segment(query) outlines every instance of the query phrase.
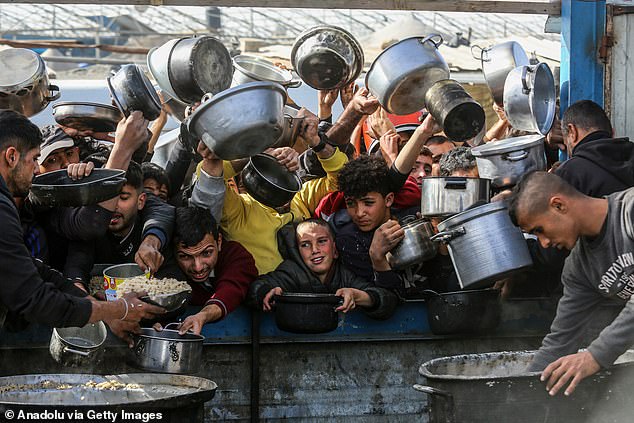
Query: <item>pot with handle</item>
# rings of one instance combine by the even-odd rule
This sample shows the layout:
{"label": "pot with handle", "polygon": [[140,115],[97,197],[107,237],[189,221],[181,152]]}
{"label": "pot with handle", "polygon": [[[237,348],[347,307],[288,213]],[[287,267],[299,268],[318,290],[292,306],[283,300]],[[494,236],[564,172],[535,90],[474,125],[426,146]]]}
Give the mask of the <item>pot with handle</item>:
{"label": "pot with handle", "polygon": [[307,293],[283,293],[283,295],[274,295],[275,305],[274,304],[276,325],[282,330],[293,333],[308,333],[313,334],[330,332],[337,328],[339,320],[338,312],[336,310],[343,302],[342,298],[333,294]]}
{"label": "pot with handle", "polygon": [[302,117],[297,117],[298,110],[289,106],[284,106],[284,125],[282,134],[276,143],[271,148],[286,147],[293,147],[299,134],[304,118]]}
{"label": "pot with handle", "polygon": [[[495,103],[499,106],[503,106],[504,102],[503,92],[506,79],[509,72],[519,66],[526,66],[530,64],[528,57],[520,44],[514,41],[508,41],[484,49],[475,45],[472,48],[473,57],[481,61],[482,69],[485,79]],[[480,50],[478,55],[475,51]]]}
{"label": "pot with handle", "polygon": [[507,76],[504,87],[504,109],[508,120],[512,127],[516,129],[539,133],[545,136],[550,130],[554,121],[556,106],[556,89],[553,75],[547,64],[540,63],[534,66],[521,66],[514,69]]}
{"label": "pot with handle", "polygon": [[80,328],[73,327],[63,328],[53,328],[52,334],[49,346],[49,352],[55,361],[65,366],[76,367],[84,367],[93,365],[103,357],[103,345],[107,337],[107,331],[104,323],[100,321],[96,323],[90,323]]}
{"label": "pot with handle", "polygon": [[302,80],[294,80],[290,71],[278,67],[266,60],[255,56],[239,55],[232,58],[234,69],[231,87],[250,82],[265,81],[278,83],[286,88],[296,88],[302,85]]}
{"label": "pot with handle", "polygon": [[465,177],[429,177],[423,178],[421,186],[421,215],[429,217],[439,217],[455,215],[465,210],[474,204],[482,201],[489,202],[490,198],[490,186],[491,182],[489,179]]}
{"label": "pot with handle", "polygon": [[297,174],[289,171],[285,166],[280,164],[275,157],[263,153],[252,156],[242,172],[242,178],[245,189],[252,197],[262,204],[274,208],[283,206],[289,202],[301,188],[302,184],[301,180]]}
{"label": "pot with handle", "polygon": [[494,202],[467,210],[441,222],[438,226],[439,233],[435,235],[430,239],[447,243],[450,256],[461,288],[476,288],[490,286],[495,282],[532,266],[532,260],[526,242],[520,229],[513,224],[508,213],[507,207],[501,202]]}
{"label": "pot with handle", "polygon": [[434,235],[433,225],[425,219],[411,219],[413,220],[403,222],[404,237],[386,256],[388,262],[393,269],[404,269],[419,264],[436,256],[437,250],[437,245],[429,239]]}
{"label": "pot with handle", "polygon": [[398,115],[407,115],[422,109],[425,105],[425,95],[431,86],[441,80],[449,79],[450,73],[447,64],[437,49],[444,42],[439,34],[432,34],[426,37],[414,37],[406,38],[390,46],[384,50],[376,57],[366,75],[365,84],[368,89],[388,112]]}
{"label": "pot with handle", "polygon": [[161,102],[155,89],[143,71],[138,65],[132,64],[128,64],[122,66],[115,74],[107,78],[108,88],[113,99],[118,108],[126,117],[136,110],[141,111],[146,119],[152,121],[159,117],[161,110]]}
{"label": "pot with handle", "polygon": [[0,51],[0,67],[2,71],[0,75],[0,109],[10,109],[29,117],[34,115],[46,108],[49,103],[60,98],[59,86],[49,84],[49,78],[44,60],[36,53],[29,49],[17,48],[12,48]]}

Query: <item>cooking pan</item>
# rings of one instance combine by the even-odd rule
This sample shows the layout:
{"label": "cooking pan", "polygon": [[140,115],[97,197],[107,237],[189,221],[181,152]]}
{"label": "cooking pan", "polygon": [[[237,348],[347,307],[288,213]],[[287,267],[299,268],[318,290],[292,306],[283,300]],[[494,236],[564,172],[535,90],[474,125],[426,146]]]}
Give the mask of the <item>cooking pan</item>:
{"label": "cooking pan", "polygon": [[154,87],[139,66],[132,64],[122,66],[113,76],[107,78],[108,88],[113,99],[118,108],[125,116],[129,116],[135,110],[141,111],[146,119],[152,121],[159,117],[161,109],[161,103],[157,93]]}
{"label": "cooking pan", "polygon": [[274,295],[275,305],[275,320],[279,329],[293,333],[306,333],[313,334],[330,332],[336,329],[339,321],[338,312],[334,310],[341,305],[343,301],[342,297],[331,294],[307,293],[283,293],[283,295]]}
{"label": "cooking pan", "polygon": [[90,323],[82,327],[54,328],[52,334],[49,346],[49,352],[55,361],[66,366],[75,367],[79,367],[88,366],[102,359],[103,355],[103,345],[107,337],[107,330],[105,325],[102,321],[95,323]]}
{"label": "cooking pan", "polygon": [[53,105],[53,115],[56,122],[61,125],[82,131],[105,132],[113,132],[116,130],[118,123],[123,117],[122,113],[115,107],[103,104],[87,102],[60,102]]}
{"label": "cooking pan", "polygon": [[31,188],[30,197],[35,203],[51,206],[68,206],[73,207],[94,204],[110,199],[118,195],[126,181],[125,176],[125,171],[113,169],[94,169],[90,175],[78,180],[73,180],[69,177],[66,168],[46,173],[35,177]]}
{"label": "cooking pan", "polygon": [[180,335],[177,329],[170,329],[171,326],[178,326],[178,323],[169,323],[161,332],[151,328],[141,328],[141,335],[133,335],[135,342],[133,349],[133,357],[132,362],[135,366],[146,370],[164,373],[191,374],[198,371],[201,362],[204,337],[190,332]]}
{"label": "cooking pan", "polygon": [[242,178],[245,188],[250,195],[259,202],[267,206],[275,208],[280,207],[288,203],[301,188],[302,185],[301,180],[296,174],[289,171],[273,157],[267,154],[258,154],[251,157],[248,163],[242,171]]}

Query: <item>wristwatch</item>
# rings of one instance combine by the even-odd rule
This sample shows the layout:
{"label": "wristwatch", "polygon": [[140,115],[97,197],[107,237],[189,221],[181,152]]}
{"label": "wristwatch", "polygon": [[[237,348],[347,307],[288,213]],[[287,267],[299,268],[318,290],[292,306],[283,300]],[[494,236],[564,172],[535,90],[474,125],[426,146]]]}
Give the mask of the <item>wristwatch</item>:
{"label": "wristwatch", "polygon": [[320,152],[326,147],[327,143],[323,138],[324,137],[320,137],[320,141],[317,145],[313,146],[310,147],[313,152],[318,153]]}

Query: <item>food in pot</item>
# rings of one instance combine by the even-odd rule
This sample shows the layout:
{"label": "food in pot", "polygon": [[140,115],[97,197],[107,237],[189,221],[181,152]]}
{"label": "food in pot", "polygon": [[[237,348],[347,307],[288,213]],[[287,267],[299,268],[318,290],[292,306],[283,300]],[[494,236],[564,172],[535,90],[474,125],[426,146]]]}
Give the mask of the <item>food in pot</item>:
{"label": "food in pot", "polygon": [[158,279],[154,278],[147,278],[144,276],[138,276],[132,278],[126,279],[117,286],[117,298],[121,298],[125,293],[146,291],[149,296],[164,295],[168,295],[180,293],[184,291],[192,291],[188,283],[171,278]]}
{"label": "food in pot", "polygon": [[141,389],[142,387],[141,385],[132,383],[130,384],[126,384],[116,381],[106,381],[98,383],[94,381],[90,380],[81,387],[92,388],[99,390],[109,390],[113,391],[118,390],[124,390]]}
{"label": "food in pot", "polygon": [[0,386],[0,394],[9,392],[22,391],[54,390],[69,390],[75,388],[103,390],[108,390],[112,391],[119,390],[134,390],[143,389],[142,385],[134,383],[125,384],[117,381],[106,381],[98,383],[92,380],[80,385],[73,385],[66,383],[60,383],[49,380],[44,380],[34,384],[12,384]]}

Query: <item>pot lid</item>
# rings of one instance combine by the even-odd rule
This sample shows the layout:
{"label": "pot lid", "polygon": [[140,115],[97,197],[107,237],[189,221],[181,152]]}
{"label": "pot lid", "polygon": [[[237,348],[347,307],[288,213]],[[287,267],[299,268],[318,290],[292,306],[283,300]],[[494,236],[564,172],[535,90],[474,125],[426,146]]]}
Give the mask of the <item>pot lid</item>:
{"label": "pot lid", "polygon": [[545,137],[542,135],[528,135],[524,136],[509,138],[494,142],[491,142],[471,149],[472,154],[476,157],[481,157],[517,151],[533,147],[538,145],[544,141]]}
{"label": "pot lid", "polygon": [[34,77],[40,69],[41,65],[41,59],[38,54],[28,49],[18,48],[12,48],[0,52],[0,68],[3,70],[0,73],[0,87],[10,88],[23,83]]}
{"label": "pot lid", "polygon": [[501,201],[490,203],[476,207],[468,209],[445,220],[438,224],[438,230],[441,231],[449,230],[453,228],[476,218],[489,214],[504,210],[506,212],[507,208],[506,204]]}

